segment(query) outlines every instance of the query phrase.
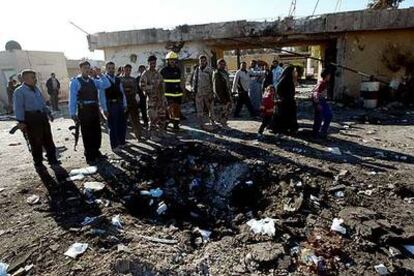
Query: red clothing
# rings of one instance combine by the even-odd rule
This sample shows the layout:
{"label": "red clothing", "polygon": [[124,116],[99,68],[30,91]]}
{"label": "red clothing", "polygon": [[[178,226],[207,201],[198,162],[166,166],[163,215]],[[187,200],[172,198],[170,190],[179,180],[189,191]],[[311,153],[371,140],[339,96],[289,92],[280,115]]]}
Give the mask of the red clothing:
{"label": "red clothing", "polygon": [[312,94],[312,98],[314,102],[318,103],[320,98],[326,98],[327,96],[328,82],[324,80],[321,80],[314,88]]}
{"label": "red clothing", "polygon": [[271,92],[267,91],[268,92],[265,92],[262,98],[262,101],[260,109],[261,113],[261,114],[263,117],[270,116],[273,114],[275,105],[274,98],[275,98],[275,94],[272,90]]}

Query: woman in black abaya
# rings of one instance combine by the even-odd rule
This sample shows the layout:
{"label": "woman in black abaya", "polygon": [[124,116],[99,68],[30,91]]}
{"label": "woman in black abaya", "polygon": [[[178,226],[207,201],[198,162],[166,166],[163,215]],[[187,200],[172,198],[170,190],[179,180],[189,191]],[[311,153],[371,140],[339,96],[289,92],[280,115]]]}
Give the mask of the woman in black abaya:
{"label": "woman in black abaya", "polygon": [[275,110],[271,126],[272,130],[276,133],[290,134],[294,134],[298,131],[297,114],[297,107],[295,99],[295,80],[296,72],[294,66],[288,66],[283,72],[277,85],[276,93],[277,97],[276,109]]}

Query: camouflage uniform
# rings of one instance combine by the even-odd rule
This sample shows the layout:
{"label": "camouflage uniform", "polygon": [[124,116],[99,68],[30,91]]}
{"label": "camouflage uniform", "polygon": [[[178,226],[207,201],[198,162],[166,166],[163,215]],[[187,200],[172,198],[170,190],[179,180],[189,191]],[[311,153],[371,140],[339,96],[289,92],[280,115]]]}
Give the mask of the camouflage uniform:
{"label": "camouflage uniform", "polygon": [[223,70],[215,70],[212,77],[213,83],[213,91],[216,98],[216,102],[215,111],[216,116],[215,117],[218,122],[224,126],[227,126],[227,122],[229,117],[232,110],[231,91],[231,85],[229,79],[229,75],[227,71]]}
{"label": "camouflage uniform", "polygon": [[167,104],[164,92],[165,91],[163,79],[161,75],[158,71],[146,70],[142,75],[140,81],[140,87],[147,97],[147,112],[150,122],[150,130],[153,131],[157,129],[163,130],[166,125],[166,116]]}
{"label": "camouflage uniform", "polygon": [[128,116],[130,118],[135,136],[138,140],[142,135],[142,128],[140,122],[139,109],[139,105],[136,98],[137,96],[137,82],[135,78],[128,76],[130,77],[122,77],[121,80],[122,85],[124,90],[127,102],[127,106]]}
{"label": "camouflage uniform", "polygon": [[[194,72],[192,80],[192,85],[193,89],[196,94],[195,100],[197,112],[197,117],[202,128],[206,122],[210,119],[210,123],[214,123],[214,102],[213,85],[212,80],[213,70],[208,66],[203,69],[199,65]],[[206,115],[205,110],[208,110]]]}

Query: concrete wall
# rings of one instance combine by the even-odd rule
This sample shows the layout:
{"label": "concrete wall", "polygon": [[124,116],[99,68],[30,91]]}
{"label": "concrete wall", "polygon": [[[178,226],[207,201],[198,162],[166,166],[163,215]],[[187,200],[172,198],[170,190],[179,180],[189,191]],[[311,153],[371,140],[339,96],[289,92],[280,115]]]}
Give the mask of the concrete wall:
{"label": "concrete wall", "polygon": [[[338,51],[337,59],[338,63],[375,76],[383,80],[388,81],[394,78],[400,78],[404,73],[403,71],[393,72],[388,69],[383,60],[383,55],[387,55],[389,44],[414,54],[414,29],[409,29],[405,30],[383,31],[368,32],[347,33],[338,39],[337,47]],[[335,91],[335,98],[341,99],[343,94],[355,97],[359,97],[361,80],[363,79],[360,75],[344,70],[338,70],[339,76],[337,80]]]}
{"label": "concrete wall", "polygon": [[[154,55],[158,58],[157,62],[158,68],[164,67],[164,60],[166,55],[169,51],[164,43],[160,43],[158,44],[139,45],[123,46],[106,48],[104,49],[105,57],[105,61],[111,61],[115,62],[116,66],[120,66],[124,65],[128,63],[132,65],[132,74],[135,76],[137,73],[139,65],[143,65],[147,66],[147,59],[150,55]],[[179,60],[191,60],[198,59],[199,55],[203,54],[211,57],[211,49],[200,43],[196,42],[191,42],[183,44],[184,45],[179,53]],[[131,55],[133,54],[137,56],[136,62],[131,61]]]}
{"label": "concrete wall", "polygon": [[[35,70],[37,73],[38,85],[47,101],[49,98],[45,84],[51,73],[54,72],[61,84],[61,89],[60,100],[67,100],[68,94],[68,88],[69,82],[66,61],[63,53],[59,52],[24,51],[19,50],[0,52],[0,74],[4,74],[4,72],[9,72],[13,70],[17,73],[24,69],[30,68]],[[7,101],[7,93],[1,89],[0,94],[0,101]],[[1,83],[0,88],[8,84]]]}

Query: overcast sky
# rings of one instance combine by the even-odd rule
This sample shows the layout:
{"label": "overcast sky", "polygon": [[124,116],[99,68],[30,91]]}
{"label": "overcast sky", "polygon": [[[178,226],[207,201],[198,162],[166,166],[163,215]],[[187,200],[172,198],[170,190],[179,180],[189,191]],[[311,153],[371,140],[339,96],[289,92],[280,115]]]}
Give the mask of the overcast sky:
{"label": "overcast sky", "polygon": [[[11,1],[1,1],[0,18],[0,50],[4,50],[5,43],[10,40],[17,40],[25,50],[63,51],[68,58],[75,59],[85,57],[102,59],[103,55],[100,51],[90,52],[87,44],[86,35],[68,23],[72,21],[90,33],[159,27],[169,28],[183,24],[192,24],[247,19],[269,19],[288,15],[291,0],[198,0],[130,0],[110,1],[106,0],[96,1],[74,0],[41,0],[37,1],[28,0]],[[304,16],[312,14],[317,0],[297,0],[296,16]],[[341,11],[364,9],[368,0],[342,0]],[[320,0],[316,12],[318,14],[334,12],[337,4],[337,0]],[[412,7],[414,1],[408,0],[403,2],[402,7]]]}

